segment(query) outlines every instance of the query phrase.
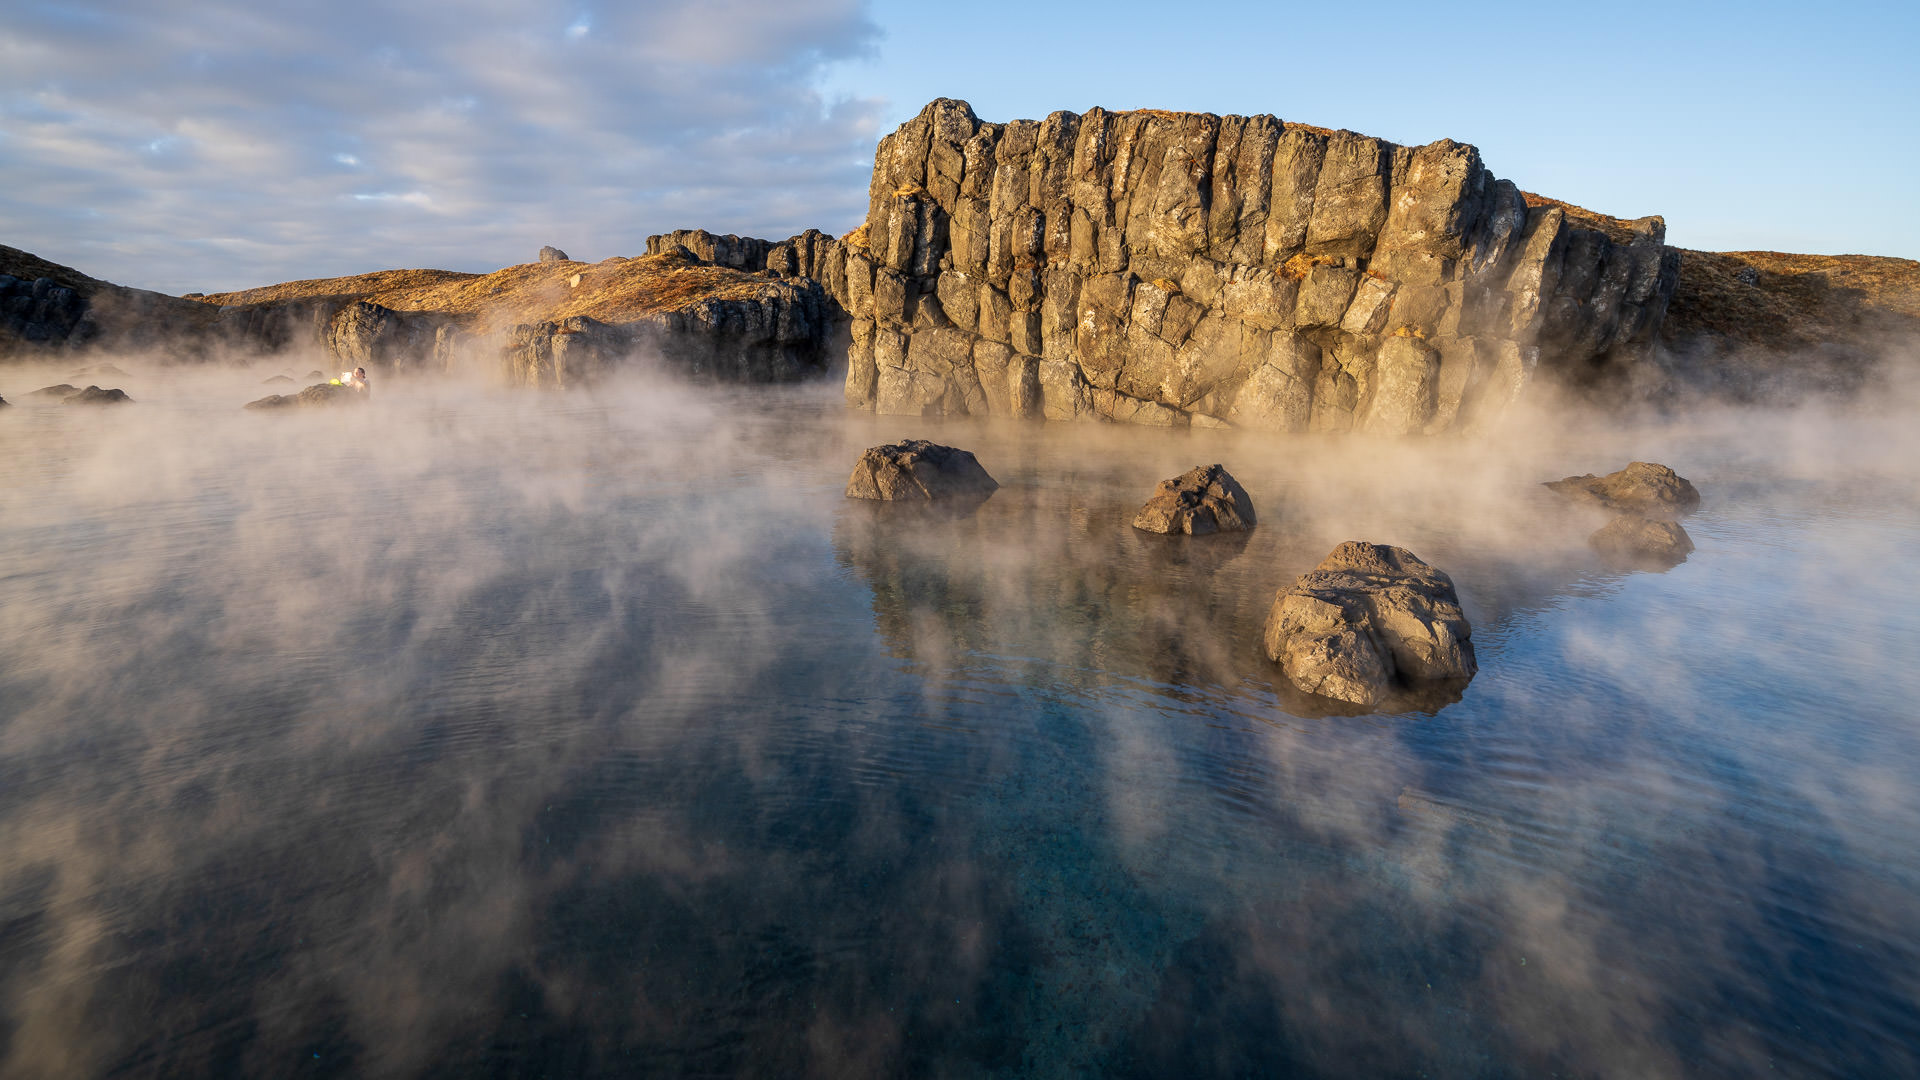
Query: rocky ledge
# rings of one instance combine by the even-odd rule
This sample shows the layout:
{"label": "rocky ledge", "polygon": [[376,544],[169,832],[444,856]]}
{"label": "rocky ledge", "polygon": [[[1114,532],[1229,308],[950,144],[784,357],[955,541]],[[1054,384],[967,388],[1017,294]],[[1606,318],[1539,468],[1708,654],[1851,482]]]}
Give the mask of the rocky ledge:
{"label": "rocky ledge", "polygon": [[1285,431],[1434,432],[1492,422],[1541,366],[1562,369],[1620,364],[1649,348],[1675,286],[1678,263],[1657,216],[1621,224],[1526,194],[1488,171],[1474,147],[1444,139],[1418,148],[1274,119],[1158,111],[1054,113],[1043,121],[981,122],[965,102],[940,99],[879,144],[864,228],[849,239],[846,276],[854,331],[846,384],[849,402],[885,413],[1038,415],[1165,424],[1235,425]]}

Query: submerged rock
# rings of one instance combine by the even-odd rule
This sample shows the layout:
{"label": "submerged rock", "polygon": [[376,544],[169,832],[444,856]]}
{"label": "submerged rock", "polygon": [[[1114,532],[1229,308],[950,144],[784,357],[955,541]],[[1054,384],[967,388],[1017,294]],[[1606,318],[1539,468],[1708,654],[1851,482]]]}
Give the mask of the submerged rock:
{"label": "submerged rock", "polygon": [[287,384],[291,384],[296,381],[289,376],[281,375],[277,375],[262,381],[262,385]]}
{"label": "submerged rock", "polygon": [[1666,466],[1647,462],[1632,462],[1626,468],[1604,476],[1588,474],[1545,483],[1548,488],[1577,501],[1599,506],[1609,511],[1647,518],[1672,520],[1698,508],[1700,497],[1693,485]]}
{"label": "submerged rock", "polygon": [[999,486],[969,451],[921,440],[906,440],[866,450],[854,468],[845,493],[850,498],[928,501],[953,497],[990,495]]}
{"label": "submerged rock", "polygon": [[105,389],[95,385],[91,385],[62,399],[62,404],[69,405],[79,404],[88,405],[99,405],[125,403],[129,403],[133,400],[122,390],[117,388]]}
{"label": "submerged rock", "polygon": [[1683,561],[1695,548],[1685,530],[1675,521],[1623,515],[1596,532],[1589,539],[1590,545],[1606,554],[1622,559],[1673,564]]}
{"label": "submerged rock", "polygon": [[1438,682],[1471,679],[1477,670],[1469,629],[1450,578],[1406,549],[1351,540],[1338,546],[1320,565],[1277,594],[1267,622],[1264,643],[1268,657],[1279,663],[1291,683],[1302,691],[1365,706],[1377,706],[1400,691]]}
{"label": "submerged rock", "polygon": [[1249,495],[1221,464],[1196,467],[1184,474],[1161,482],[1155,493],[1141,509],[1132,523],[1135,528],[1155,533],[1200,535],[1249,529],[1257,522]]}

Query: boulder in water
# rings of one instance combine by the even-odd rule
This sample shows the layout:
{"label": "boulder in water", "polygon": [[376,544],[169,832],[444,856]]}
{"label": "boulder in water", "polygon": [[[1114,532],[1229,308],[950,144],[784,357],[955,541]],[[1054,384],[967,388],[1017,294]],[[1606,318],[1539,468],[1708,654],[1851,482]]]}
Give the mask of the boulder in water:
{"label": "boulder in water", "polygon": [[1478,671],[1468,625],[1449,577],[1404,548],[1351,540],[1338,546],[1322,563],[1275,596],[1263,638],[1268,657],[1279,663],[1290,682],[1304,692],[1371,707],[1420,684],[1457,683],[1471,678]]}
{"label": "boulder in water", "polygon": [[1626,468],[1604,476],[1590,474],[1549,482],[1545,486],[1574,500],[1598,506],[1612,512],[1630,514],[1645,518],[1673,520],[1698,508],[1700,497],[1693,485],[1666,466],[1647,462],[1632,462]]}
{"label": "boulder in water", "polygon": [[845,492],[848,498],[927,501],[953,497],[990,495],[999,485],[984,469],[971,452],[922,440],[907,440],[866,450],[854,468]]}
{"label": "boulder in water", "polygon": [[62,399],[62,404],[104,405],[108,404],[129,403],[133,400],[122,390],[117,388],[104,389],[95,385],[90,385],[85,388]]}
{"label": "boulder in water", "polygon": [[1675,521],[1644,518],[1632,515],[1622,515],[1592,535],[1589,544],[1606,554],[1625,560],[1672,564],[1683,561],[1695,548],[1685,530]]}
{"label": "boulder in water", "polygon": [[63,398],[78,392],[79,388],[72,385],[63,383],[41,388],[30,393],[31,397]]}
{"label": "boulder in water", "polygon": [[276,375],[262,381],[262,385],[287,384],[291,384],[296,381],[289,376],[281,375]]}
{"label": "boulder in water", "polygon": [[1249,529],[1256,523],[1256,516],[1248,494],[1221,464],[1196,467],[1184,474],[1161,482],[1155,493],[1141,509],[1132,523],[1135,528],[1154,533],[1200,535]]}
{"label": "boulder in water", "polygon": [[247,403],[244,407],[251,410],[266,410],[297,406],[323,406],[341,404],[356,404],[366,401],[366,395],[342,385],[329,382],[310,386],[293,395],[272,395]]}

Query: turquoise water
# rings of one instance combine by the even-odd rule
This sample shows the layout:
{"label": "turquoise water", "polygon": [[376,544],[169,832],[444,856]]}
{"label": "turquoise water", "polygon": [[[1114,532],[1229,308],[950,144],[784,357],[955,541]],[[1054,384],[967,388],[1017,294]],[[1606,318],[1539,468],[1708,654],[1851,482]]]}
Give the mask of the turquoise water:
{"label": "turquoise water", "polygon": [[[597,397],[513,394],[450,383],[384,386],[368,409],[266,417],[239,411],[263,373],[130,377],[135,405],[113,413],[23,405],[0,414],[0,1076],[499,1075],[1890,1076],[1920,1073],[1920,669],[1920,488],[1894,419],[1732,416],[1683,428],[1553,425],[1486,445],[1240,438],[1224,433],[965,424],[847,415],[828,392],[617,388]],[[1481,674],[1437,712],[1356,716],[1292,692],[1259,652],[1272,594],[1346,538],[1404,544],[1454,576],[1473,627]],[[1596,523],[1535,484],[1637,458],[1670,463],[1703,489],[1690,560],[1662,574],[1608,569],[1583,544]],[[981,507],[948,514],[848,501],[840,492],[859,449],[908,434],[969,447],[1004,487]],[[1153,538],[1127,526],[1156,480],[1217,459],[1252,492],[1262,524],[1244,538]]]}

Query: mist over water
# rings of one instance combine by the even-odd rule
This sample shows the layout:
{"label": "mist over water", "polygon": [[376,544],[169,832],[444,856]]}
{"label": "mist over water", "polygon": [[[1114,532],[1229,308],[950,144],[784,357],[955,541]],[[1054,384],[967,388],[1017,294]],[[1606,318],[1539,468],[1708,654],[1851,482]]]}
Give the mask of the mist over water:
{"label": "mist over water", "polygon": [[[368,407],[244,413],[269,370],[148,370],[127,365],[132,406],[96,409],[36,404],[25,393],[71,371],[0,370],[0,690],[0,1075],[1380,1075],[1887,1076],[1920,1073],[1920,668],[1920,474],[1902,403],[1862,412],[1709,412],[1681,424],[1587,421],[1545,410],[1489,440],[1370,441],[1106,427],[927,421],[846,412],[834,386],[733,390],[637,378],[590,395],[521,393],[463,380],[380,381]],[[1454,577],[1481,666],[1460,700],[1431,711],[1361,716],[1293,692],[1259,648],[1273,594],[1347,538],[1402,544]],[[1663,574],[1608,567],[1585,543],[1600,520],[1537,485],[1639,459],[1668,463],[1702,489],[1691,559]],[[841,493],[860,449],[909,435],[970,448],[1003,488],[980,506],[950,511],[849,501]],[[1252,493],[1261,524],[1244,536],[1167,539],[1128,527],[1156,481],[1219,460]]]}

